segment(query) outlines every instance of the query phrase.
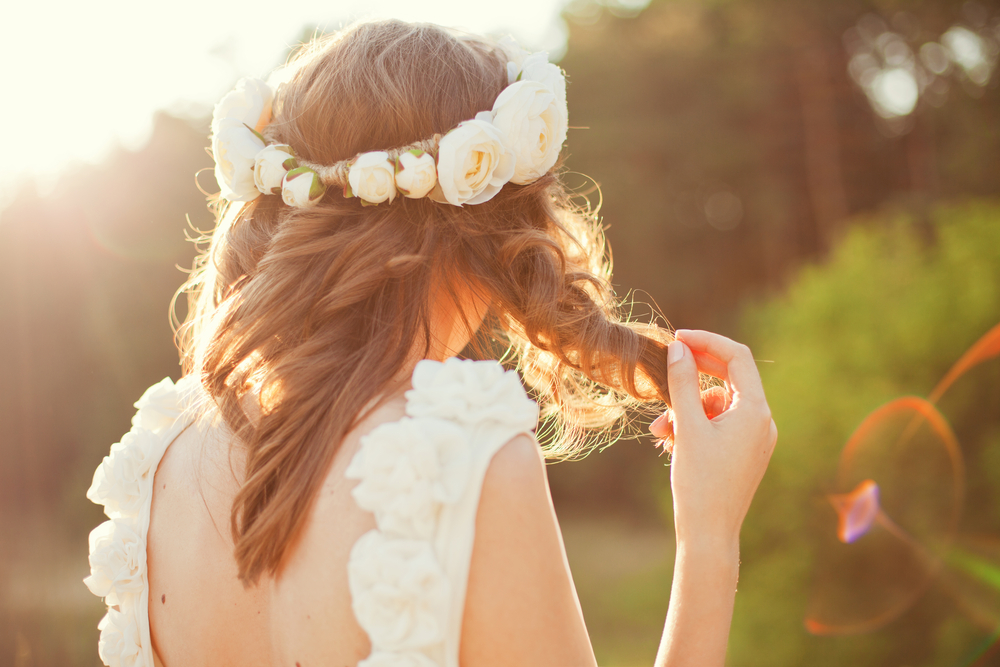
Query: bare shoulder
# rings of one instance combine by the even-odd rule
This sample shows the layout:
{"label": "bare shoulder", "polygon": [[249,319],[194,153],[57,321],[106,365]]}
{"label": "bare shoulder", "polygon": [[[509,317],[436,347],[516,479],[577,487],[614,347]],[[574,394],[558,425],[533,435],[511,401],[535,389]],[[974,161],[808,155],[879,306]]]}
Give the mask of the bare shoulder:
{"label": "bare shoulder", "polygon": [[524,666],[541,665],[596,666],[573,583],[549,491],[544,460],[535,439],[527,435],[519,435],[508,442],[494,455],[485,477],[476,520],[476,534],[470,570],[461,642],[461,665],[471,667],[489,667],[515,664]]}

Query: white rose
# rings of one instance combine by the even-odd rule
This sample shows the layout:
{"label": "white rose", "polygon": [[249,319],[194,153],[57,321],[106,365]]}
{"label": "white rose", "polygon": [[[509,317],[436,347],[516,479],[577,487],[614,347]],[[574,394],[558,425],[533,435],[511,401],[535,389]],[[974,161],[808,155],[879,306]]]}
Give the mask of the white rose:
{"label": "white rose", "polygon": [[437,181],[436,165],[432,155],[422,151],[412,150],[399,154],[395,179],[395,183],[398,190],[403,193],[405,197],[417,199],[426,196],[434,187]]}
{"label": "white rose", "polygon": [[298,167],[294,151],[289,145],[269,145],[255,155],[254,178],[255,187],[263,194],[280,194],[283,181],[286,173]]}
{"label": "white rose", "polygon": [[222,197],[231,201],[250,201],[260,195],[253,182],[254,156],[265,146],[258,134],[270,121],[273,93],[264,81],[246,78],[239,81],[235,89],[222,98],[214,109],[212,124],[212,149],[215,162],[215,172]]}
{"label": "white rose", "polygon": [[129,595],[140,595],[145,585],[143,579],[143,557],[145,547],[133,521],[128,519],[115,519],[101,524],[91,532],[89,538],[91,575],[83,580],[93,594],[103,598],[108,605],[115,606],[124,604]]}
{"label": "white rose", "polygon": [[521,80],[504,89],[495,102],[493,109],[493,125],[505,135],[506,143],[516,157],[516,167],[510,182],[524,184],[535,181],[543,175],[555,164],[567,133],[567,118],[554,93],[545,84],[535,81]]}
{"label": "white rose", "polygon": [[515,39],[509,35],[503,37],[498,41],[498,45],[507,57],[508,86],[518,80],[525,59],[529,56],[529,52],[519,45]]}
{"label": "white rose", "polygon": [[306,167],[299,167],[287,172],[283,179],[281,187],[282,198],[285,204],[293,207],[306,208],[316,205],[324,195],[326,188],[315,171]]}
{"label": "white rose", "polygon": [[388,159],[388,154],[380,150],[361,154],[350,168],[348,177],[351,194],[371,204],[377,204],[387,201],[392,202],[396,196],[395,175],[395,167]]}
{"label": "white rose", "polygon": [[446,626],[449,585],[447,577],[437,560],[430,544],[426,541],[388,537],[373,529],[361,537],[352,548],[348,565],[348,576],[353,608],[358,623],[368,634],[376,650],[394,651],[420,648],[443,640]]}
{"label": "white rose", "polygon": [[537,81],[548,87],[556,96],[557,100],[565,113],[566,107],[566,91],[565,76],[562,70],[557,65],[550,63],[546,52],[537,52],[524,59],[520,80],[525,81]]}
{"label": "white rose", "polygon": [[121,442],[112,445],[109,454],[95,471],[91,487],[87,490],[87,498],[95,503],[104,505],[106,514],[110,517],[129,516],[136,517],[146,497],[151,491],[146,479],[150,463],[150,455],[155,437],[152,433],[142,428],[133,428],[122,438]]}
{"label": "white rose", "polygon": [[491,123],[492,114],[482,111],[475,119],[462,122],[440,139],[438,158],[438,185],[430,195],[432,199],[460,206],[466,203],[478,204],[492,199],[510,179],[514,172],[515,160],[513,153],[505,146],[503,134]]}
{"label": "white rose", "polygon": [[440,667],[438,663],[431,659],[426,655],[418,652],[408,651],[404,653],[379,651],[373,653],[367,658],[358,663],[356,667]]}
{"label": "white rose", "polygon": [[110,667],[139,667],[143,665],[143,659],[140,641],[139,624],[133,607],[129,606],[121,611],[110,608],[107,613],[99,623],[98,628],[101,632],[98,646],[99,656],[104,663]]}

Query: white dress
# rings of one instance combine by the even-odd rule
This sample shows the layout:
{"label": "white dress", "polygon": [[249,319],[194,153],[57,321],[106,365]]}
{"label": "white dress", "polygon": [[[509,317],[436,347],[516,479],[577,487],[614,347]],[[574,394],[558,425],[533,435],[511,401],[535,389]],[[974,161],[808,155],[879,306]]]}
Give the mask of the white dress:
{"label": "white dress", "polygon": [[[365,436],[345,475],[360,481],[352,492],[358,506],[373,513],[378,527],[359,538],[352,550],[347,568],[354,615],[371,640],[372,652],[358,667],[458,667],[459,642],[478,503],[485,472],[493,455],[511,438],[536,428],[538,407],[527,397],[516,374],[491,361],[479,362],[450,359],[443,362],[425,360],[417,363],[406,399],[406,415],[398,421],[381,424]],[[90,533],[90,574],[85,584],[110,607],[100,627],[99,655],[109,667],[154,667],[147,610],[146,542],[155,471],[167,447],[195,417],[203,389],[189,375],[175,384],[168,378],[149,388],[138,402],[131,430],[111,450],[98,468],[86,497],[103,506],[109,519]]]}

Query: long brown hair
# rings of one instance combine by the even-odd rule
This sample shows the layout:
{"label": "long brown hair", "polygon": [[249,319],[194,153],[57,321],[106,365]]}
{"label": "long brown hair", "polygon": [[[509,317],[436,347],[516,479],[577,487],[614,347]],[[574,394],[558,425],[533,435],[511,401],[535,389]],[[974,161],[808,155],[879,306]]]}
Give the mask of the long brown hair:
{"label": "long brown hair", "polygon": [[[572,456],[584,447],[583,428],[610,428],[631,405],[666,399],[666,347],[670,333],[651,325],[625,321],[609,284],[610,267],[597,214],[574,205],[554,171],[525,187],[509,184],[489,202],[460,208],[423,199],[366,207],[331,190],[313,209],[289,208],[277,196],[262,196],[249,204],[218,204],[218,224],[189,281],[180,290],[188,294],[190,313],[177,333],[185,372],[196,372],[246,451],[245,479],[233,503],[231,525],[240,577],[249,586],[263,574],[277,575],[341,442],[362,411],[412,359],[413,350],[430,348],[430,305],[442,286],[440,267],[450,267],[443,287],[454,295],[462,279],[491,307],[475,341],[478,351],[501,350],[505,361],[518,366],[550,425],[547,452],[554,457]],[[362,152],[392,148],[445,132],[491,106],[506,84],[506,58],[496,44],[429,25],[388,21],[359,24],[305,47],[292,63],[293,76],[277,95],[270,134],[311,162],[330,164]],[[261,392],[261,418],[250,423],[240,402],[251,389]]]}

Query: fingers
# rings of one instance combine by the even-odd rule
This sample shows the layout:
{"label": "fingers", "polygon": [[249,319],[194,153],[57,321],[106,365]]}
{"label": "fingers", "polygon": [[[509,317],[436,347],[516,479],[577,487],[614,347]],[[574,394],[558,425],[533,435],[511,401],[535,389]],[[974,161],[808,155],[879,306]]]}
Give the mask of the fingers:
{"label": "fingers", "polygon": [[731,397],[724,387],[714,386],[702,392],[702,401],[707,418],[710,420],[723,413],[729,408]]}
{"label": "fingers", "polygon": [[682,341],[696,354],[700,353],[710,355],[725,365],[728,372],[727,380],[740,397],[762,402],[765,400],[761,380],[749,348],[723,336],[709,332],[693,330],[678,330],[676,334],[677,340]]}
{"label": "fingers", "polygon": [[675,422],[683,422],[689,420],[706,420],[702,402],[698,371],[693,355],[684,343],[680,341],[673,341],[668,348],[668,382]]}
{"label": "fingers", "polygon": [[649,429],[651,434],[658,439],[665,439],[673,435],[673,430],[672,417],[669,410],[656,418],[650,425]]}
{"label": "fingers", "polygon": [[[702,405],[707,419],[711,420],[729,408],[731,401],[730,395],[723,387],[715,386],[701,392]],[[669,409],[654,420],[649,427],[650,433],[659,440],[666,440],[672,438],[674,433],[672,411]]]}
{"label": "fingers", "polygon": [[692,349],[693,354],[699,371],[708,375],[724,380],[728,380],[728,369],[727,365],[709,354]]}

